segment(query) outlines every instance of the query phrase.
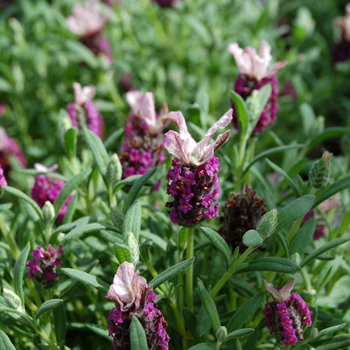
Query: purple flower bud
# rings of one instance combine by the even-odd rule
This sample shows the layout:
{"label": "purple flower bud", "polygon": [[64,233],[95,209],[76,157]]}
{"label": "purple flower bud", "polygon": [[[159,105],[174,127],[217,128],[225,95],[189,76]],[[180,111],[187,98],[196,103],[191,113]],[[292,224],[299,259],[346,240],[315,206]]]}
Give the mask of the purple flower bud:
{"label": "purple flower bud", "polygon": [[[46,201],[50,201],[53,205],[55,201],[65,184],[63,181],[43,175],[37,175],[35,178],[35,182],[33,187],[31,191],[31,196],[39,206],[42,209]],[[69,204],[72,198],[72,193],[66,200],[59,212],[57,220],[62,221],[67,210]]]}
{"label": "purple flower bud", "polygon": [[75,103],[68,104],[67,111],[74,127],[81,131],[83,127],[86,127],[93,132],[103,140],[104,128],[104,123],[103,118],[96,108],[91,100],[94,96],[96,90],[94,86],[87,86],[83,88],[81,86],[78,82],[73,84],[75,99]]}
{"label": "purple flower bud", "polygon": [[164,102],[159,118],[155,111],[154,98],[153,94],[149,92],[145,94],[135,90],[127,92],[127,99],[131,109],[125,128],[125,140],[121,147],[122,153],[120,158],[123,168],[123,179],[133,175],[143,175],[154,168],[163,164],[166,159],[166,155],[162,150],[164,139],[163,130],[167,124],[162,117],[167,113],[167,107]]}
{"label": "purple flower bud", "polygon": [[39,246],[32,251],[33,262],[27,261],[26,265],[30,268],[29,271],[29,278],[34,279],[37,283],[46,288],[53,286],[53,282],[57,279],[58,275],[56,272],[56,267],[60,266],[63,262],[58,256],[63,254],[63,249],[61,245],[57,251],[49,244],[46,252],[43,247]]}
{"label": "purple flower bud", "polygon": [[0,166],[0,191],[3,186],[7,186],[7,182],[5,176],[4,177],[4,172],[1,166],[1,163]]}
{"label": "purple flower bud", "polygon": [[267,302],[264,311],[267,326],[271,334],[274,334],[279,344],[295,345],[299,341],[304,341],[303,335],[305,328],[312,325],[311,314],[308,305],[298,294],[293,292],[290,297],[290,294],[294,284],[293,280],[290,280],[284,287],[275,289],[273,285],[264,281],[267,290],[275,300],[271,302]]}
{"label": "purple flower bud", "polygon": [[114,350],[130,350],[130,327],[132,316],[137,317],[145,331],[149,349],[168,349],[168,345],[170,338],[166,332],[167,324],[162,314],[154,300],[158,299],[153,291],[152,285],[148,286],[146,281],[143,277],[139,276],[139,271],[134,272],[134,265],[125,261],[118,269],[111,286],[106,297],[116,303],[108,318],[109,324],[109,336],[113,337]]}
{"label": "purple flower bud", "polygon": [[166,7],[173,7],[176,2],[180,0],[153,0],[154,2],[158,3],[158,5],[165,8]]}

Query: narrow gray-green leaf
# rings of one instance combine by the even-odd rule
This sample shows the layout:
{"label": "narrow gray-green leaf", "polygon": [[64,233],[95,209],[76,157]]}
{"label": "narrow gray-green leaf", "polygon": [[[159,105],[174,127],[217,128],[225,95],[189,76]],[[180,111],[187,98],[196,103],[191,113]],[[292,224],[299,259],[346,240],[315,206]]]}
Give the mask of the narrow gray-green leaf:
{"label": "narrow gray-green leaf", "polygon": [[197,279],[198,292],[203,305],[210,319],[213,329],[215,335],[218,329],[221,325],[220,320],[217,309],[216,308],[214,300],[212,299],[210,295],[205,288],[201,280]]}
{"label": "narrow gray-green leaf", "polygon": [[145,174],[135,182],[130,191],[126,200],[124,208],[124,213],[125,211],[126,213],[130,206],[134,203],[138,196],[142,188],[147,182],[156,172],[159,168],[154,168],[154,169],[150,171]]}
{"label": "narrow gray-green leaf", "polygon": [[77,133],[77,129],[75,128],[71,128],[66,132],[64,137],[65,145],[65,146],[69,159],[73,159],[74,158],[76,153]]}
{"label": "narrow gray-green leaf", "polygon": [[226,264],[227,268],[230,264],[231,258],[231,252],[225,240],[218,233],[211,229],[207,227],[200,227],[203,232],[211,242],[223,256],[225,259]]}
{"label": "narrow gray-green leaf", "polygon": [[106,339],[110,341],[113,341],[113,338],[108,335],[108,329],[102,326],[94,324],[86,324],[86,327],[95,333]]}
{"label": "narrow gray-green leaf", "polygon": [[10,340],[6,333],[4,333],[0,328],[0,349],[3,350],[16,350],[16,349]]}
{"label": "narrow gray-green leaf", "polygon": [[128,245],[115,243],[113,246],[113,249],[116,257],[120,265],[126,261],[130,263],[132,262],[131,253],[131,252],[130,248],[127,246]]}
{"label": "narrow gray-green leaf", "polygon": [[138,201],[134,202],[131,207],[127,210],[124,221],[123,226],[123,237],[127,237],[125,236],[130,232],[132,232],[137,240],[139,240],[139,236],[141,227],[141,221],[142,215],[141,210],[141,206]]}
{"label": "narrow gray-green leaf", "polygon": [[266,161],[269,166],[278,173],[282,176],[284,177],[291,187],[291,188],[293,191],[295,197],[298,198],[301,196],[299,190],[296,185],[290,177],[283,169],[279,167],[268,159],[266,157]]}
{"label": "narrow gray-green leaf", "polygon": [[63,301],[62,299],[52,299],[43,303],[38,310],[35,316],[35,319],[37,319],[45,313],[57,307],[64,302]]}
{"label": "narrow gray-green leaf", "polygon": [[315,338],[314,337],[313,341],[319,338],[324,337],[324,336],[333,334],[339,331],[343,328],[345,327],[346,323],[342,323],[342,324],[326,328],[319,332]]}
{"label": "narrow gray-green leaf", "polygon": [[292,242],[290,250],[290,255],[297,253],[301,256],[302,256],[310,243],[311,243],[314,232],[315,234],[316,226],[316,221],[314,217],[312,217],[305,223],[303,225],[297,233]]}
{"label": "narrow gray-green leaf", "polygon": [[63,238],[62,242],[65,242],[72,239],[75,239],[81,236],[81,235],[93,232],[97,232],[106,228],[105,226],[97,223],[91,223],[93,224],[89,224],[80,226],[80,225],[76,227],[71,231]]}
{"label": "narrow gray-green leaf", "polygon": [[346,134],[350,134],[350,128],[335,127],[333,128],[329,128],[324,130],[323,133],[317,136],[309,141],[307,146],[307,150],[310,150],[317,145],[323,141],[327,139],[336,137],[342,135]]}
{"label": "narrow gray-green leaf", "polygon": [[239,131],[241,135],[245,136],[247,130],[248,122],[248,115],[246,106],[245,102],[242,97],[235,92],[236,91],[231,91],[231,97],[234,103],[238,120],[239,127]]}
{"label": "narrow gray-green leaf", "polygon": [[134,316],[132,316],[132,320],[130,328],[130,334],[131,350],[149,350],[148,346],[145,332],[139,320]]}
{"label": "narrow gray-green leaf", "polygon": [[149,285],[153,285],[153,289],[155,289],[168,280],[177,275],[185,270],[191,265],[192,265],[195,259],[194,257],[179,263],[167,269],[162,272],[148,283]]}
{"label": "narrow gray-green leaf", "polygon": [[110,286],[98,278],[88,273],[81,271],[69,268],[63,268],[60,270],[68,276],[96,289],[102,293],[106,295],[108,291]]}
{"label": "narrow gray-green leaf", "polygon": [[107,164],[109,160],[108,154],[103,143],[99,137],[94,133],[88,129],[84,127],[84,133],[86,141],[86,142],[92,153],[97,165],[99,170],[103,177],[105,177]]}
{"label": "narrow gray-green leaf", "polygon": [[[299,218],[303,216],[308,212],[309,212],[312,207],[315,200],[315,196],[311,195],[306,195],[295,200],[290,204],[279,211],[277,216],[278,220],[278,224],[276,228],[275,233],[276,234],[286,227]],[[274,236],[273,234],[269,239]]]}
{"label": "narrow gray-green leaf", "polygon": [[197,331],[197,319],[195,315],[192,311],[185,307],[183,309],[183,315],[185,323],[185,326],[188,328],[192,335],[196,343],[200,343],[202,341],[201,340]]}
{"label": "narrow gray-green leaf", "polygon": [[205,342],[207,343],[201,343],[194,346],[188,349],[189,350],[215,350],[216,348],[215,344],[213,343]]}
{"label": "narrow gray-green leaf", "polygon": [[60,344],[60,350],[64,350],[66,335],[67,321],[65,307],[63,303],[59,305],[54,309],[53,310],[53,320],[55,331],[56,336],[58,344]]}
{"label": "narrow gray-green leaf", "polygon": [[263,239],[262,237],[257,231],[253,230],[248,230],[243,236],[242,241],[245,246],[249,247],[253,247],[261,245],[263,243]]}
{"label": "narrow gray-green leaf", "polygon": [[301,268],[293,262],[289,260],[284,258],[272,257],[266,257],[253,260],[248,264],[250,265],[239,272],[241,273],[253,271],[271,271],[285,273],[295,273]]}
{"label": "narrow gray-green leaf", "polygon": [[87,169],[76,175],[71,178],[65,185],[61,190],[58,196],[55,201],[54,205],[55,213],[55,219],[59,216],[59,211],[73,190],[74,190],[90,175],[91,171],[91,169]]}
{"label": "narrow gray-green leaf", "polygon": [[22,192],[21,191],[9,186],[5,186],[1,188],[6,192],[11,194],[23,200],[32,206],[39,218],[43,220],[43,215],[41,210],[37,203]]}
{"label": "narrow gray-green leaf", "polygon": [[255,330],[256,329],[248,328],[243,328],[245,329],[240,329],[232,332],[228,334],[224,340],[224,342],[228,341],[235,338],[246,336],[252,334]]}
{"label": "narrow gray-green leaf", "polygon": [[339,238],[329,242],[314,251],[304,259],[302,261],[300,265],[302,267],[306,265],[316,258],[317,257],[322,254],[329,250],[334,248],[347,242],[350,241],[350,237],[342,237],[344,238]]}
{"label": "narrow gray-green leaf", "polygon": [[227,328],[228,332],[232,332],[238,329],[244,325],[248,320],[257,310],[260,306],[263,300],[264,294],[262,291],[261,293],[257,294],[246,301],[234,314],[231,318],[227,326]]}
{"label": "narrow gray-green leaf", "polygon": [[18,296],[21,300],[22,307],[24,308],[25,306],[24,300],[23,285],[23,275],[26,264],[26,263],[30,249],[30,245],[29,241],[20,254],[15,264],[13,272],[13,279],[14,291]]}
{"label": "narrow gray-green leaf", "polygon": [[[135,175],[131,176],[118,182],[115,186],[113,190],[114,194],[115,193],[121,189],[123,187],[127,185],[129,186],[133,186],[137,180],[138,181],[142,176],[140,175]],[[149,180],[143,185],[146,186],[152,186],[155,184],[151,181]]]}
{"label": "narrow gray-green leaf", "polygon": [[318,350],[334,350],[347,349],[350,345],[350,335],[346,334],[342,334],[344,335],[340,335],[320,340],[313,342],[315,341],[311,341],[308,343]]}

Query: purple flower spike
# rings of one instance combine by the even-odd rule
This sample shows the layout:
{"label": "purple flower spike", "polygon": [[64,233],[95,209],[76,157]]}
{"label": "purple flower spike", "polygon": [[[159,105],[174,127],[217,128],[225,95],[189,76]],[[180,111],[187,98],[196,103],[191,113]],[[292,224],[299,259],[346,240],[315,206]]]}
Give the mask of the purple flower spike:
{"label": "purple flower spike", "polygon": [[78,82],[73,84],[75,99],[75,103],[68,104],[67,111],[74,127],[80,130],[84,127],[86,127],[93,132],[102,139],[104,134],[104,123],[103,118],[96,108],[91,99],[95,96],[96,90],[94,86],[87,86],[82,88]]}
{"label": "purple flower spike", "polygon": [[43,247],[39,246],[32,251],[33,262],[27,261],[26,265],[29,267],[29,278],[35,280],[39,284],[45,288],[49,288],[53,286],[53,282],[57,279],[58,275],[56,272],[56,267],[60,266],[63,262],[58,256],[63,254],[63,249],[61,245],[57,251],[49,244],[46,252]]}
{"label": "purple flower spike", "polygon": [[4,177],[4,172],[1,166],[0,164],[0,191],[2,187],[7,186],[7,182],[5,176]]}
{"label": "purple flower spike", "polygon": [[266,289],[274,299],[274,301],[266,303],[264,312],[267,326],[271,334],[274,334],[279,344],[295,345],[299,341],[304,341],[303,334],[306,327],[312,325],[311,314],[307,303],[296,293],[291,293],[295,282],[291,279],[284,287],[275,289],[273,284],[267,283],[264,279],[264,282]]}
{"label": "purple flower spike", "polygon": [[[237,93],[245,100],[249,97],[254,90],[258,90],[266,84],[271,83],[272,87],[272,91],[269,100],[265,107],[253,132],[262,132],[266,126],[271,125],[276,119],[278,109],[277,105],[278,89],[278,83],[275,75],[289,63],[285,61],[277,62],[272,68],[268,69],[269,66],[272,59],[271,53],[271,48],[267,41],[263,40],[262,39],[259,54],[253,47],[248,47],[243,50],[239,47],[237,43],[233,43],[228,46],[228,50],[234,57],[240,73],[235,83],[234,90]],[[238,119],[234,103],[231,100],[231,104],[233,109],[233,125],[238,131]]]}
{"label": "purple flower spike", "polygon": [[211,138],[218,129],[222,129],[231,123],[232,117],[232,110],[229,110],[221,119],[210,128],[202,140],[197,144],[189,133],[183,115],[179,112],[173,112],[169,114],[168,118],[174,122],[181,133],[170,131],[166,134],[165,148],[176,157],[172,160],[172,166],[168,171],[166,178],[168,181],[168,193],[174,198],[174,202],[169,202],[165,205],[172,210],[169,213],[171,221],[183,226],[192,227],[206,219],[208,220],[218,216],[218,204],[216,204],[219,197],[219,186],[217,174],[219,169],[219,162],[213,153],[229,139],[230,130],[218,136],[214,143],[210,144]]}
{"label": "purple flower spike", "polygon": [[[43,175],[36,175],[34,185],[31,191],[31,196],[34,200],[42,209],[46,201],[50,201],[53,205],[65,183],[63,181]],[[72,193],[66,200],[59,212],[57,220],[61,222],[62,221],[67,210],[69,204],[73,196],[72,197]],[[35,164],[35,168],[38,170],[46,169],[46,171],[50,171],[54,168],[48,169],[39,164]]]}
{"label": "purple flower spike", "polygon": [[153,290],[152,285],[148,286],[146,281],[143,277],[139,276],[139,271],[134,272],[134,265],[127,262],[120,265],[108,292],[105,297],[115,302],[115,308],[110,312],[108,320],[109,322],[109,336],[113,337],[113,345],[115,350],[130,350],[130,324],[134,315],[140,322],[145,331],[149,349],[168,349],[168,345],[170,338],[166,332],[167,324],[162,314],[154,300],[158,299]]}
{"label": "purple flower spike", "polygon": [[[123,174],[124,178],[128,177],[135,174],[142,175],[155,168],[163,164],[166,159],[166,154],[162,151],[164,140],[163,130],[168,123],[164,121],[163,117],[167,114],[168,110],[166,103],[164,103],[159,116],[155,113],[155,103],[153,94],[150,91],[144,94],[136,90],[127,92],[126,97],[131,109],[125,128],[125,140],[121,147],[122,154],[120,156],[120,160],[124,170]],[[152,188],[155,189],[159,187],[158,185]],[[133,171],[129,170],[133,167]]]}

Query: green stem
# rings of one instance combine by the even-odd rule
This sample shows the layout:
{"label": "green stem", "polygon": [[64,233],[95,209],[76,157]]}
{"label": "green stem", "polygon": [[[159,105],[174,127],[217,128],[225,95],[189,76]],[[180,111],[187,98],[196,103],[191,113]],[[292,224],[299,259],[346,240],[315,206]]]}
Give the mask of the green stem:
{"label": "green stem", "polygon": [[35,302],[37,307],[39,308],[42,304],[41,298],[40,297],[34,284],[32,280],[26,279],[26,283],[28,288],[29,288],[31,294]]}
{"label": "green stem", "polygon": [[249,247],[241,256],[235,263],[235,264],[231,266],[221,279],[218,282],[213,289],[210,294],[211,297],[214,298],[224,285],[226,282],[233,274],[238,268],[240,264],[244,262],[244,261],[255,248],[253,247]]}
{"label": "green stem", "polygon": [[0,229],[2,232],[6,241],[7,242],[14,257],[17,260],[19,256],[20,252],[18,247],[15,241],[12,237],[7,229],[6,225],[1,216],[0,214]]}
{"label": "green stem", "polygon": [[294,222],[294,223],[290,232],[288,236],[288,241],[290,244],[293,239],[301,224],[303,219],[303,217],[302,217],[298,219]]}
{"label": "green stem", "polygon": [[246,138],[242,135],[240,143],[239,158],[238,164],[238,168],[235,175],[235,191],[239,193],[240,189],[242,181],[242,176],[244,164],[244,159],[246,148],[247,142]]}
{"label": "green stem", "polygon": [[302,267],[300,271],[305,283],[307,291],[308,291],[308,293],[312,294],[312,287],[308,272],[307,272],[305,267]]}
{"label": "green stem", "polygon": [[[187,306],[192,312],[193,310],[193,264],[192,264],[187,268],[186,277],[186,288]],[[187,259],[191,259],[193,257],[194,253],[194,227],[190,227],[192,228],[188,228],[187,247]]]}

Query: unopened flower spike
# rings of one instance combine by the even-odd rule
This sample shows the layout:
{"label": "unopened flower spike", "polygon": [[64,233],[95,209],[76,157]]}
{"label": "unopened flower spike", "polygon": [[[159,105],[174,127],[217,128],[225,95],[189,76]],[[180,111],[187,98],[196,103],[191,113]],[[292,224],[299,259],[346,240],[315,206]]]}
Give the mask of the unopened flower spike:
{"label": "unopened flower spike", "polygon": [[115,308],[110,312],[108,320],[109,324],[108,328],[109,332],[109,336],[113,337],[113,345],[115,350],[130,350],[130,326],[133,315],[139,320],[145,331],[146,336],[149,349],[168,349],[168,345],[170,338],[166,332],[167,324],[155,300],[158,299],[153,290],[152,285],[148,286],[146,281],[143,277],[139,276],[139,271],[134,272],[134,264],[127,262],[123,262],[119,267],[108,292],[106,298],[115,302]]}
{"label": "unopened flower spike", "polygon": [[8,179],[9,173],[12,169],[11,164],[11,157],[14,157],[17,161],[23,168],[27,168],[27,162],[24,156],[22,151],[15,140],[8,136],[4,128],[0,127],[0,165],[3,170],[3,175]]}
{"label": "unopened flower spike", "polygon": [[67,108],[67,112],[69,115],[73,126],[81,130],[86,127],[93,132],[102,139],[104,134],[104,123],[103,118],[96,108],[92,100],[96,92],[96,88],[93,86],[89,86],[83,87],[77,82],[73,84],[75,103],[68,104]]}
{"label": "unopened flower spike", "polygon": [[[135,90],[136,91],[129,91],[126,95],[127,100],[131,108],[125,128],[125,140],[121,147],[122,154],[120,155],[120,159],[123,169],[123,179],[133,175],[142,175],[156,167],[162,165],[166,159],[166,154],[162,149],[164,145],[164,139],[163,130],[170,123],[163,118],[168,112],[167,104],[164,102],[159,114],[155,112],[155,101],[153,93],[149,92],[145,94]],[[157,183],[155,190],[159,187],[160,182]]]}
{"label": "unopened flower spike", "polygon": [[112,60],[110,45],[108,40],[102,33],[105,25],[108,21],[108,17],[104,16],[101,11],[99,1],[97,0],[89,0],[91,1],[86,1],[82,4],[77,3],[73,7],[73,15],[67,17],[67,24],[70,31],[79,36],[80,42],[86,46],[96,55],[103,53],[111,64]]}
{"label": "unopened flower spike", "polygon": [[263,279],[267,291],[268,291],[274,300],[266,303],[264,312],[266,319],[266,323],[271,334],[275,335],[278,344],[294,345],[299,341],[304,341],[303,334],[306,327],[312,325],[311,315],[312,313],[309,309],[309,305],[295,292],[291,293],[294,286],[294,281],[290,280],[286,285],[280,288],[274,288],[273,284],[268,283]]}
{"label": "unopened flower spike", "polygon": [[[264,199],[260,199],[250,185],[244,184],[242,193],[237,193],[231,192],[227,199],[227,203],[222,208],[223,215],[220,219],[220,221],[223,225],[218,232],[232,248],[232,252],[238,247],[241,254],[248,248],[242,242],[243,235],[248,231],[252,229],[255,230],[259,221],[267,212],[267,208]],[[259,233],[264,234],[264,233],[259,231]]]}
{"label": "unopened flower spike", "polygon": [[[255,127],[254,132],[262,132],[265,128],[276,120],[276,116],[278,109],[277,105],[278,89],[278,84],[276,74],[289,63],[285,61],[278,62],[269,69],[269,66],[272,59],[271,53],[271,48],[268,42],[262,39],[258,54],[255,48],[249,46],[242,50],[237,43],[230,44],[227,49],[234,57],[239,70],[239,75],[235,83],[234,90],[237,93],[245,100],[251,95],[254,90],[258,90],[266,84],[271,83],[272,91],[269,99]],[[233,102],[232,101],[233,113],[233,124],[236,129],[238,129],[238,122],[236,110]]]}
{"label": "unopened flower spike", "polygon": [[[54,203],[65,183],[65,182],[54,178],[43,175],[36,175],[34,185],[31,191],[31,196],[39,206],[42,209],[48,200],[51,204],[55,204]],[[69,204],[73,196],[71,193],[62,206],[59,212],[57,220],[61,222],[62,221],[67,210]],[[56,165],[52,166],[51,168],[47,168],[42,165],[38,163],[34,165],[35,169],[43,173],[48,172],[52,172],[56,170],[58,166]]]}
{"label": "unopened flower spike", "polygon": [[45,288],[49,288],[52,287],[55,281],[59,277],[56,271],[56,267],[60,266],[63,262],[58,256],[63,254],[63,249],[60,245],[57,251],[49,243],[47,250],[40,246],[33,250],[32,254],[33,258],[33,262],[27,261],[26,265],[29,267],[29,278],[35,280],[39,284]]}
{"label": "unopened flower spike", "polygon": [[166,179],[168,180],[167,189],[167,193],[173,197],[173,202],[169,202],[165,205],[172,210],[169,213],[171,221],[180,225],[191,227],[206,219],[210,219],[214,217],[218,217],[218,200],[220,195],[218,178],[219,162],[217,157],[213,153],[226,142],[231,134],[229,130],[219,135],[214,143],[210,144],[210,140],[217,130],[227,127],[232,122],[232,110],[230,109],[223,117],[210,128],[202,140],[198,143],[194,140],[188,131],[185,120],[181,112],[171,112],[167,118],[174,122],[180,133],[171,130],[165,136],[165,148],[176,157],[172,161],[172,166],[169,170]]}

